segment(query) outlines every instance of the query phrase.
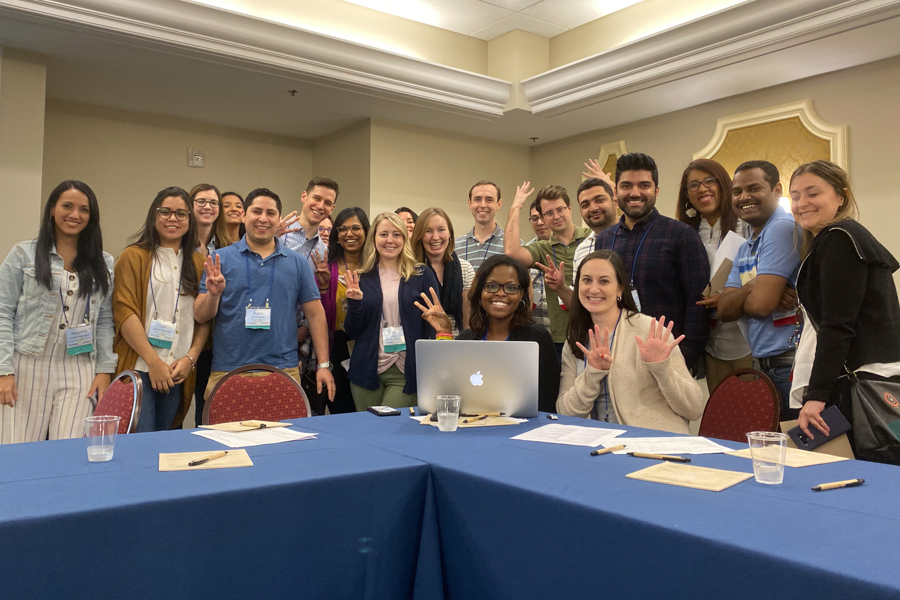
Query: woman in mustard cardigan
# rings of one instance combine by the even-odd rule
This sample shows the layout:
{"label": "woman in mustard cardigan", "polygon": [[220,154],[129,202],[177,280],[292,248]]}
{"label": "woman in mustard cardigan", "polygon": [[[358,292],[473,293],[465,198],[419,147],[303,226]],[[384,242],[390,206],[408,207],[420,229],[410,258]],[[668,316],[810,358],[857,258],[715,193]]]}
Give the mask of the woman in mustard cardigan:
{"label": "woman in mustard cardigan", "polygon": [[196,360],[208,337],[210,326],[197,324],[193,318],[193,300],[197,293],[204,260],[195,250],[197,245],[197,229],[187,192],[177,187],[169,187],[159,192],[151,205],[142,229],[118,259],[115,266],[116,283],[113,295],[113,313],[116,330],[114,346],[119,358],[118,370],[132,369],[141,376],[144,396],[137,431],[155,431],[180,427],[193,394]]}

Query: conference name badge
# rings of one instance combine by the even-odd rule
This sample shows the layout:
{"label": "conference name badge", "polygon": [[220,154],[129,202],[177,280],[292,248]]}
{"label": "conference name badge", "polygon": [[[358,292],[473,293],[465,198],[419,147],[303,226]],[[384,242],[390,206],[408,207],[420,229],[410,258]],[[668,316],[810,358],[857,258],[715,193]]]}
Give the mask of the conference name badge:
{"label": "conference name badge", "polygon": [[148,334],[148,339],[151,345],[161,348],[168,349],[172,347],[176,331],[175,323],[155,319],[151,321]]}
{"label": "conference name badge", "polygon": [[67,355],[74,355],[91,352],[93,349],[93,334],[91,324],[82,324],[82,325],[70,327],[66,329],[66,339]]}
{"label": "conference name badge", "polygon": [[247,307],[245,313],[245,328],[252,329],[266,330],[270,329],[271,319],[271,308],[253,308]]}
{"label": "conference name badge", "polygon": [[405,339],[402,327],[394,327],[382,326],[382,338],[384,350],[385,353],[394,353],[404,351],[406,350],[406,346]]}

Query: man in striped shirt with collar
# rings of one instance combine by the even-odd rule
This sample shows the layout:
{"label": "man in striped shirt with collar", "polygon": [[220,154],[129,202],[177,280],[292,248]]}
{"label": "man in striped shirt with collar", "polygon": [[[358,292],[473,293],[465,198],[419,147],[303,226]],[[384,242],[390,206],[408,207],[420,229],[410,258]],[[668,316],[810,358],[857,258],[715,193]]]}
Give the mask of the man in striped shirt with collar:
{"label": "man in striped shirt with collar", "polygon": [[286,247],[299,253],[309,262],[311,269],[315,272],[315,252],[317,251],[322,260],[327,259],[327,248],[318,235],[318,227],[325,218],[330,216],[334,209],[339,192],[339,187],[336,181],[322,177],[315,177],[310,180],[306,189],[301,195],[301,202],[302,206],[299,215],[295,211],[281,220],[277,232],[281,241]]}
{"label": "man in striped shirt with collar", "polygon": [[455,251],[459,257],[468,261],[476,271],[488,257],[498,254],[504,254],[504,231],[495,221],[496,214],[501,206],[500,189],[493,181],[483,180],[474,184],[469,190],[468,203],[469,208],[475,220],[475,225],[469,232],[455,239]]}

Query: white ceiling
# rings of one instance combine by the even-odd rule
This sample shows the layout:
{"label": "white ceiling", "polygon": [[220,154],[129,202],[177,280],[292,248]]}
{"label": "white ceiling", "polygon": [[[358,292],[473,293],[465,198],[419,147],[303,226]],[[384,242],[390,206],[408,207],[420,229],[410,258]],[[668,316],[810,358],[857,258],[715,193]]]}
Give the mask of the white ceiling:
{"label": "white ceiling", "polygon": [[490,40],[515,29],[519,29],[549,38],[637,3],[642,0],[344,0],[348,2],[404,18],[486,40]]}

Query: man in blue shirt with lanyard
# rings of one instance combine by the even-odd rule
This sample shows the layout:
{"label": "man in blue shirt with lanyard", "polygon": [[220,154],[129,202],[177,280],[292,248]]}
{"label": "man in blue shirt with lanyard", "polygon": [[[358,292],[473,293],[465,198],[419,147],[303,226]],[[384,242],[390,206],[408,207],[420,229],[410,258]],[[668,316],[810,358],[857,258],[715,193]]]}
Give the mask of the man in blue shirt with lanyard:
{"label": "man in blue shirt with lanyard", "polygon": [[748,161],[737,167],[733,182],[733,205],[738,216],[753,228],[753,237],[741,245],[725,288],[718,302],[718,315],[723,322],[738,321],[749,343],[756,367],[770,377],[780,392],[782,403],[781,420],[796,420],[798,411],[789,409],[791,373],[795,351],[792,340],[797,325],[795,284],[800,265],[799,250],[794,240],[795,223],[792,217],[778,206],[783,192],[778,169],[768,161]]}
{"label": "man in blue shirt with lanyard", "polygon": [[497,225],[495,221],[497,210],[501,207],[500,188],[493,182],[486,180],[482,180],[473,185],[469,191],[468,206],[475,219],[475,225],[471,231],[455,239],[455,252],[461,258],[468,261],[476,271],[488,257],[498,254],[504,254],[504,230]]}
{"label": "man in blue shirt with lanyard", "polygon": [[618,223],[599,234],[596,239],[595,250],[612,250],[621,257],[631,280],[635,302],[641,312],[658,319],[663,316],[674,323],[673,336],[686,335],[679,346],[689,369],[693,370],[695,363],[703,354],[709,335],[706,307],[696,305],[703,300],[702,293],[709,282],[710,272],[707,253],[696,231],[684,223],[661,215],[655,207],[659,191],[657,165],[651,157],[642,153],[628,153],[617,159],[615,178],[617,203],[623,214]]}
{"label": "man in blue shirt with lanyard", "polygon": [[[281,213],[281,201],[274,192],[262,188],[251,191],[246,198],[244,223],[247,234],[238,242],[220,250],[215,257],[209,257],[194,306],[194,317],[200,324],[215,317],[212,370],[207,388],[207,395],[227,372],[244,365],[262,363],[284,370],[299,383],[300,379],[296,332],[297,328],[297,306],[302,307],[308,321],[313,343],[320,357],[328,357],[328,334],[325,314],[312,272],[305,257],[285,247],[275,236]],[[330,371],[331,363],[327,361],[318,365],[316,376],[318,391],[327,388],[329,399],[334,397],[334,381]]]}

